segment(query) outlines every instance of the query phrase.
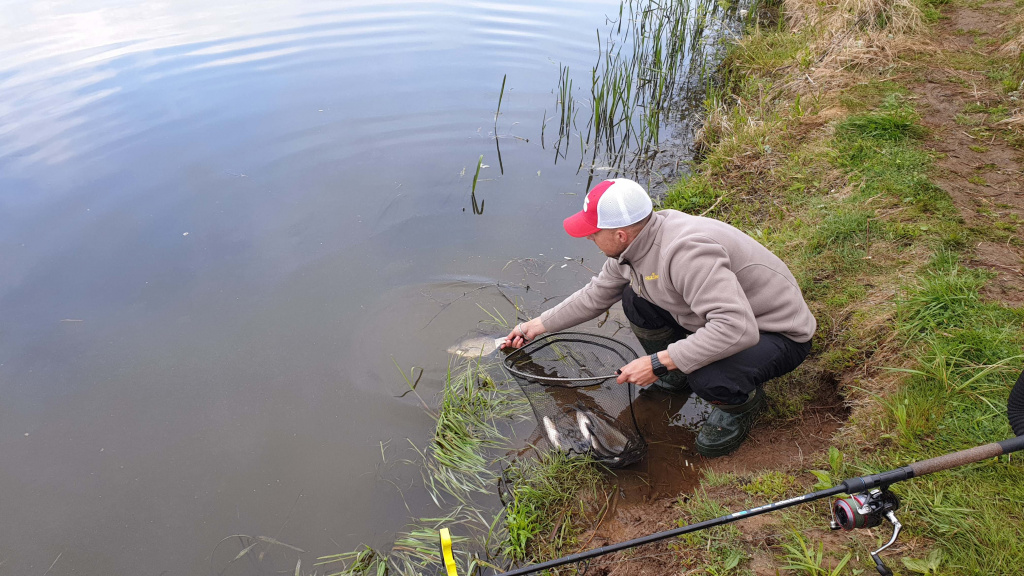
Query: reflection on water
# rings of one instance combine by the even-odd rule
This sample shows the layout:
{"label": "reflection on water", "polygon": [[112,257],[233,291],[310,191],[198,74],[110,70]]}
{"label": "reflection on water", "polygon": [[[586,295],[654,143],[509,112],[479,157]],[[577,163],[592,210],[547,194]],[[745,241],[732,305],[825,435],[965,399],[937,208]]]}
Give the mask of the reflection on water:
{"label": "reflection on water", "polygon": [[[591,245],[561,234],[561,219],[577,209],[587,181],[571,162],[555,165],[539,139],[542,119],[552,114],[560,62],[584,70],[595,58],[594,33],[619,2],[582,0],[454,3],[433,1],[181,2],[0,2],[0,300],[0,456],[11,465],[0,467],[0,573],[98,574],[218,572],[234,552],[213,548],[227,534],[265,535],[303,548],[310,556],[384,543],[425,500],[415,471],[395,465],[430,432],[431,422],[414,397],[396,398],[406,387],[397,368],[425,367],[421,395],[434,393],[447,366],[446,347],[490,317],[479,307],[513,316],[509,296],[533,310],[583,284],[604,258]],[[472,214],[471,183],[478,156],[485,157],[474,195],[488,210]],[[238,561],[224,574],[253,573],[257,567]],[[498,121],[493,118],[502,78],[508,76]],[[501,171],[496,156],[495,128],[501,144]]]}

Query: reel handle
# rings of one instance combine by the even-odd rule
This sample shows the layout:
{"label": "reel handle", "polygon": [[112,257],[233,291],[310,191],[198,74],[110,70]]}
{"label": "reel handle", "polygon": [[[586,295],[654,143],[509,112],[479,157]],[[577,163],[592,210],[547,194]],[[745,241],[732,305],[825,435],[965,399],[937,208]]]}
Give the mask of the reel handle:
{"label": "reel handle", "polygon": [[875,562],[877,570],[881,576],[893,576],[893,572],[883,563],[877,554],[872,553],[872,557]]}

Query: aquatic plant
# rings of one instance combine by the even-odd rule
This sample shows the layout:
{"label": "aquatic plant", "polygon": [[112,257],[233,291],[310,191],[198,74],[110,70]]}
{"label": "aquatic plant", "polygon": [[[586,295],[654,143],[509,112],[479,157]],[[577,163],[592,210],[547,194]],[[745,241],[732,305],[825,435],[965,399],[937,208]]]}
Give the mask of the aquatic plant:
{"label": "aquatic plant", "polygon": [[403,576],[423,573],[427,567],[438,565],[438,529],[443,526],[452,530],[455,553],[460,573],[473,574],[481,566],[492,566],[507,538],[503,515],[479,503],[480,495],[491,495],[508,463],[505,455],[512,447],[509,431],[510,423],[528,417],[530,408],[518,388],[495,380],[491,373],[493,367],[476,359],[448,366],[436,413],[431,413],[436,422],[434,437],[423,450],[414,446],[419,459],[409,462],[421,468],[423,482],[435,506],[444,513],[440,516],[419,518],[397,537],[390,551],[386,553],[364,546],[352,551],[319,558],[319,565],[339,568],[330,576],[343,576],[397,574]]}
{"label": "aquatic plant", "polygon": [[[586,168],[592,176],[595,170],[605,169],[615,172],[634,173],[651,166],[658,153],[664,116],[672,109],[682,109],[688,101],[692,111],[704,101],[704,87],[709,81],[712,63],[719,54],[716,42],[722,37],[724,20],[736,13],[735,8],[727,9],[713,0],[655,2],[651,0],[622,0],[618,18],[602,40],[601,30],[597,32],[599,55],[590,75],[590,114],[583,129],[578,132],[581,145],[580,169]],[[559,138],[555,148],[557,157],[566,158],[570,138],[576,128],[577,103],[568,67],[560,66],[557,95],[560,112]]]}

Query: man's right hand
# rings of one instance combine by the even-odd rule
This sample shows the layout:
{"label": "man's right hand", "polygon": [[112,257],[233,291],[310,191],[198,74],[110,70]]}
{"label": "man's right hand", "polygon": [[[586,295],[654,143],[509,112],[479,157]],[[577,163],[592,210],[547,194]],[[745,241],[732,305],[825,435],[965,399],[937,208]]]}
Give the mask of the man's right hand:
{"label": "man's right hand", "polygon": [[506,338],[505,343],[500,347],[503,349],[509,347],[520,348],[528,342],[545,333],[546,330],[538,317],[527,322],[517,324]]}

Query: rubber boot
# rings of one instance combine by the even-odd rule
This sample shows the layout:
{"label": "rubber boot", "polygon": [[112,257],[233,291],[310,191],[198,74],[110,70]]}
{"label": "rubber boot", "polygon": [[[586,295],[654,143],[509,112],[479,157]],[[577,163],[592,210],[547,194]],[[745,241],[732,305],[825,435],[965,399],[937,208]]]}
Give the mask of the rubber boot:
{"label": "rubber boot", "polygon": [[[653,354],[667,349],[668,345],[678,340],[675,336],[672,327],[653,329],[644,329],[630,322],[630,327],[647,354]],[[692,393],[685,374],[678,370],[671,370],[652,384],[672,393],[687,396]]]}
{"label": "rubber boot", "polygon": [[766,405],[765,394],[761,388],[755,388],[744,403],[737,405],[717,405],[708,417],[696,439],[696,448],[699,453],[707,457],[714,457],[726,455],[736,450],[742,443],[746,437],[758,412]]}

